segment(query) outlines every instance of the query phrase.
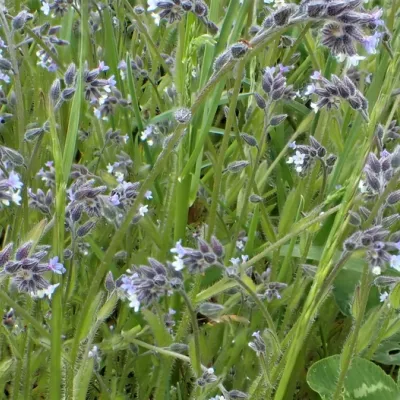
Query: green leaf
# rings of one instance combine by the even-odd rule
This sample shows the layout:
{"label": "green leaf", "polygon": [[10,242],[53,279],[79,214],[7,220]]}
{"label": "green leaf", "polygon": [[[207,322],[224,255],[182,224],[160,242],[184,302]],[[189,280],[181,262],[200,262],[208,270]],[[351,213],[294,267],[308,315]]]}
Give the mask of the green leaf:
{"label": "green leaf", "polygon": [[373,356],[373,360],[374,360],[382,364],[389,365],[400,365],[400,334],[396,334],[389,339],[381,343],[380,344]]}
{"label": "green leaf", "polygon": [[[378,366],[372,362],[361,358],[355,357],[348,371],[344,384],[344,400],[350,399],[365,400],[399,400],[400,392],[395,382]],[[340,355],[335,355],[319,361],[312,365],[307,374],[307,381],[310,387],[315,391],[319,393],[322,399],[330,399],[335,390],[340,368]]]}

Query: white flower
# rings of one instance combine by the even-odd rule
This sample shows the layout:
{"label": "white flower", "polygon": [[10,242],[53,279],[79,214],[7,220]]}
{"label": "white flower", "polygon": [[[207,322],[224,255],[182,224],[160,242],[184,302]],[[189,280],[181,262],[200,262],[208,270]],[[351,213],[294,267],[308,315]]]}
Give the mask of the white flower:
{"label": "white flower", "polygon": [[380,302],[383,302],[388,298],[389,294],[389,293],[385,291],[386,292],[381,293],[380,296]]}
{"label": "white flower", "polygon": [[153,199],[152,193],[153,192],[149,190],[147,191],[146,192],[144,196],[147,200],[149,200]]}
{"label": "white flower", "polygon": [[152,139],[150,139],[150,138],[153,133],[154,129],[153,125],[150,125],[145,128],[145,129],[141,134],[141,140],[143,141],[147,141],[148,146],[152,146],[154,143]]}
{"label": "white flower", "polygon": [[400,271],[400,255],[392,255],[390,261],[390,266],[398,271]]}
{"label": "white flower", "polygon": [[177,255],[174,256],[174,262],[173,260],[172,265],[176,271],[180,271],[183,270],[185,266],[182,258]]}
{"label": "white flower", "polygon": [[159,26],[160,22],[160,18],[159,14],[155,13],[151,13],[151,15],[153,18],[156,25]]}
{"label": "white flower", "polygon": [[358,186],[359,189],[361,193],[366,193],[367,191],[367,186],[365,181],[361,180],[360,179]]}
{"label": "white flower", "polygon": [[138,299],[136,294],[134,293],[130,293],[128,297],[129,302],[129,306],[134,309],[135,312],[138,312],[140,307],[140,303]]}
{"label": "white flower", "polygon": [[352,56],[350,56],[341,53],[337,56],[336,57],[337,61],[340,62],[346,62],[347,67],[358,66],[360,60],[361,61],[366,59],[366,57],[364,56],[360,56],[356,54]]}
{"label": "white flower", "polygon": [[148,214],[148,205],[142,205],[139,209],[139,215],[143,217],[144,217],[147,212]]}
{"label": "white flower", "polygon": [[50,300],[55,290],[60,284],[58,282],[57,284],[51,285],[50,285],[45,289],[38,290],[36,293],[36,297],[39,298],[44,298],[46,295]]}
{"label": "white flower", "polygon": [[305,154],[302,153],[298,151],[296,151],[295,155],[291,156],[287,161],[287,164],[294,164],[297,172],[301,172],[303,164],[304,164]]}
{"label": "white flower", "polygon": [[111,174],[112,174],[114,167],[114,166],[109,163],[106,168],[107,168],[107,172]]}
{"label": "white flower", "polygon": [[238,258],[231,258],[230,261],[231,262],[233,266],[238,266],[240,263],[240,258],[236,257]]}
{"label": "white flower", "polygon": [[317,104],[312,102],[311,105],[310,105],[314,112],[316,113],[320,110],[319,109]]}
{"label": "white flower", "polygon": [[147,2],[148,6],[147,11],[152,11],[156,9],[157,9],[158,5],[157,7],[157,0],[147,0]]}
{"label": "white flower", "polygon": [[123,172],[119,171],[116,171],[115,174],[114,174],[118,182],[121,183],[124,181],[124,176]]}
{"label": "white flower", "polygon": [[42,0],[42,7],[40,8],[44,15],[48,16],[50,12],[50,8],[48,3],[47,2]]}
{"label": "white flower", "polygon": [[309,84],[311,85],[308,85],[304,93],[305,97],[306,96],[313,94],[315,92],[316,86],[313,84]]}
{"label": "white flower", "polygon": [[127,143],[129,139],[129,135],[126,134],[126,135],[121,136],[122,139],[125,145]]}
{"label": "white flower", "polygon": [[243,250],[245,245],[245,244],[242,240],[238,240],[237,242],[236,240],[236,246],[238,250]]}
{"label": "white flower", "polygon": [[15,204],[20,205],[20,203],[22,199],[22,197],[20,195],[20,190],[16,190],[18,191],[13,192],[11,196],[12,198],[12,200]]}
{"label": "white flower", "polygon": [[378,266],[374,266],[376,267],[372,268],[372,274],[376,275],[380,275],[381,273],[381,268]]}

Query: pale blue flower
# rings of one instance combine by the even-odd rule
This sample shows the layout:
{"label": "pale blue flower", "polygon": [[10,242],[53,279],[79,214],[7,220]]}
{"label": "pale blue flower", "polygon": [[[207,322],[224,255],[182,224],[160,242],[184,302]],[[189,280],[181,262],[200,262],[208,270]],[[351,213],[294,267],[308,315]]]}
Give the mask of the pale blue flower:
{"label": "pale blue flower", "polygon": [[63,264],[58,262],[59,258],[57,255],[49,260],[48,267],[51,271],[57,274],[62,274],[66,272],[66,270],[63,265]]}

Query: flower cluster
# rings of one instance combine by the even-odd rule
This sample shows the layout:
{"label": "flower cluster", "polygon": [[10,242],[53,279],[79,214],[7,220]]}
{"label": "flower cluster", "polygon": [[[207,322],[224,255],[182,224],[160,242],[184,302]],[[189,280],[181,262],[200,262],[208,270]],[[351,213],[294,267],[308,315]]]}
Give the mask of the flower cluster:
{"label": "flower cluster", "polygon": [[218,33],[218,28],[214,23],[208,19],[208,7],[206,3],[201,0],[169,0],[165,1],[153,0],[148,0],[148,12],[158,9],[162,10],[157,14],[152,14],[158,26],[160,19],[167,19],[170,24],[174,23],[176,21],[180,21],[185,14],[192,12],[199,20],[205,24],[212,33]]}
{"label": "flower cluster", "polygon": [[386,30],[383,20],[381,19],[383,12],[381,9],[376,9],[371,12],[365,11],[362,7],[363,0],[340,1],[318,0],[303,0],[299,10],[311,18],[326,21],[321,30],[321,43],[325,46],[329,48],[334,55],[343,55],[353,57],[357,55],[356,43],[360,43],[368,54],[374,54],[379,41]]}
{"label": "flower cluster", "polygon": [[349,77],[345,76],[341,79],[335,75],[331,75],[331,81],[322,76],[319,72],[315,72],[311,77],[317,83],[309,85],[306,94],[314,94],[318,96],[318,100],[317,103],[312,103],[311,106],[314,110],[316,112],[325,107],[329,109],[334,108],[338,108],[337,100],[346,100],[353,109],[359,111],[364,118],[368,121],[368,102]]}
{"label": "flower cluster", "polygon": [[189,272],[193,274],[202,273],[207,269],[213,265],[222,267],[222,258],[224,254],[224,249],[221,243],[214,237],[211,238],[211,243],[209,244],[201,238],[197,238],[197,249],[182,246],[181,241],[177,242],[175,248],[171,248],[171,253],[175,254],[172,265],[178,272],[184,268],[187,267]]}
{"label": "flower cluster", "polygon": [[335,164],[337,157],[333,154],[328,154],[326,148],[319,143],[314,137],[310,136],[310,146],[304,145],[293,145],[292,147],[295,151],[294,155],[289,157],[287,161],[288,164],[293,164],[296,170],[300,176],[305,176],[310,169],[315,163],[317,160],[320,161],[327,174],[331,172]]}
{"label": "flower cluster", "polygon": [[2,269],[1,274],[11,277],[11,284],[16,287],[19,291],[28,293],[34,296],[43,297],[46,293],[50,298],[52,293],[57,285],[52,285],[43,275],[49,272],[57,274],[62,274],[66,271],[63,265],[58,262],[58,257],[53,257],[47,262],[42,261],[48,254],[50,246],[37,246],[34,250],[32,241],[28,241],[20,246],[13,256],[13,243],[6,245],[0,253],[0,266]]}
{"label": "flower cluster", "polygon": [[168,263],[165,265],[152,258],[148,258],[149,266],[144,265],[128,270],[128,275],[124,274],[117,280],[116,284],[119,289],[122,296],[128,299],[131,307],[138,311],[140,304],[144,306],[148,306],[161,297],[170,294],[175,290],[181,289],[183,282],[183,277],[181,272],[177,271]]}

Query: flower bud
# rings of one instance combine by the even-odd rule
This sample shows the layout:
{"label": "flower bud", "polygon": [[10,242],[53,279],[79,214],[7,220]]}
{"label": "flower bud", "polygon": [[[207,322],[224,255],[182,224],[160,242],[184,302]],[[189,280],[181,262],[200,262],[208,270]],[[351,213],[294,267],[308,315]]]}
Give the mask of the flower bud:
{"label": "flower bud", "polygon": [[60,96],[61,92],[61,86],[60,81],[59,79],[55,79],[51,86],[50,91],[50,97],[53,103],[56,103],[58,100]]}
{"label": "flower bud", "polygon": [[229,164],[228,165],[226,170],[229,172],[234,173],[238,173],[240,172],[251,163],[247,162],[249,161],[242,160],[238,160],[240,161],[235,161]]}
{"label": "flower bud", "polygon": [[252,136],[245,133],[241,133],[240,136],[249,146],[254,147],[258,147],[258,143],[256,139]]}
{"label": "flower bud", "polygon": [[208,317],[216,317],[221,314],[221,312],[225,309],[222,305],[214,303],[206,302],[207,303],[202,303],[198,308],[198,312]]}
{"label": "flower bud", "polygon": [[240,42],[233,44],[230,49],[233,59],[239,59],[243,57],[247,53],[248,49],[249,48],[247,44]]}
{"label": "flower bud", "polygon": [[192,116],[191,111],[190,109],[186,108],[180,108],[182,109],[178,109],[174,114],[174,116],[177,122],[181,124],[185,124],[189,122],[190,122]]}
{"label": "flower bud", "polygon": [[279,114],[281,115],[276,115],[271,118],[270,123],[271,126],[277,126],[281,123],[286,119],[288,115],[286,114]]}
{"label": "flower bud", "polygon": [[257,105],[260,109],[265,109],[266,107],[266,102],[264,98],[260,95],[258,93],[254,93],[254,97]]}

